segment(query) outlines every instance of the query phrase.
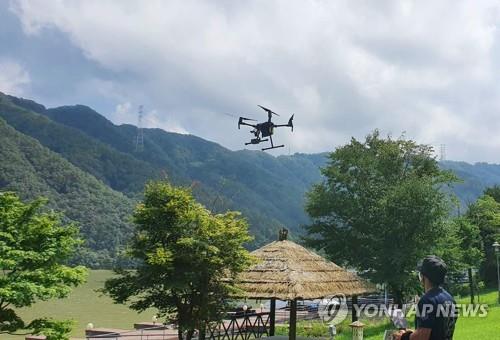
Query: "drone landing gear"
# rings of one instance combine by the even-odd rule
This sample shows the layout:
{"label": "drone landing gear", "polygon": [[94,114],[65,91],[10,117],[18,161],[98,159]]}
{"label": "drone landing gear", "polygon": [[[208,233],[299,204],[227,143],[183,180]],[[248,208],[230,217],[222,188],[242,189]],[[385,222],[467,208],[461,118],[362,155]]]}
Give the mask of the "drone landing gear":
{"label": "drone landing gear", "polygon": [[280,145],[278,146],[274,146],[266,148],[260,149],[263,151],[269,150],[272,149],[284,147],[284,145]]}
{"label": "drone landing gear", "polygon": [[284,145],[282,145],[274,146],[272,136],[269,136],[271,144],[271,147],[260,149],[263,151],[269,150],[272,149],[284,147]]}

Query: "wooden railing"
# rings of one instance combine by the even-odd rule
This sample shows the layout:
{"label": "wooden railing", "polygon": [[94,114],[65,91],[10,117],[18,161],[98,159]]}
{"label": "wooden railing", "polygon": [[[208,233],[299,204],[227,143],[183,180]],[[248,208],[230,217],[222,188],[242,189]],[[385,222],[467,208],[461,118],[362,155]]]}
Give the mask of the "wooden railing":
{"label": "wooden railing", "polygon": [[208,326],[206,338],[214,340],[236,340],[240,339],[244,340],[254,338],[258,338],[268,335],[270,318],[269,320],[270,312],[250,312],[248,313],[243,313],[228,315],[228,318],[219,322]]}

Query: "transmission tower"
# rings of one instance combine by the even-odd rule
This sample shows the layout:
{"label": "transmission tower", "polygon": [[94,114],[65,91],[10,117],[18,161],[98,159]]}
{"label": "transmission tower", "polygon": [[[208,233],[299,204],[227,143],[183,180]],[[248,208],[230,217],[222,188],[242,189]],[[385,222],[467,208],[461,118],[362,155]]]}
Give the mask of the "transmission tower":
{"label": "transmission tower", "polygon": [[440,144],[440,161],[445,161],[446,159],[446,145],[444,144]]}
{"label": "transmission tower", "polygon": [[137,134],[135,144],[135,152],[139,152],[143,151],[144,147],[144,139],[142,122],[143,116],[143,105],[140,105],[138,111],[138,117]]}

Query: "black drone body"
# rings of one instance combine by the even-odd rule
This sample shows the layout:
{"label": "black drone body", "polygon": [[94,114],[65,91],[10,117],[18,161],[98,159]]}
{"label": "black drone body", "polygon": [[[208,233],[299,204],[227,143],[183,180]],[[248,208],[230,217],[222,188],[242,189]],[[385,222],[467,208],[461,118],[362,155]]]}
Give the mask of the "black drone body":
{"label": "black drone body", "polygon": [[258,144],[262,142],[270,141],[272,147],[263,148],[262,151],[271,149],[284,147],[284,145],[279,145],[275,146],[273,142],[272,136],[274,132],[274,128],[283,127],[290,127],[293,132],[293,121],[294,115],[291,116],[287,124],[274,124],[272,121],[272,115],[280,116],[278,114],[265,107],[258,105],[261,108],[268,113],[268,119],[266,122],[254,124],[247,123],[246,121],[256,121],[250,118],[240,117],[238,123],[238,130],[242,124],[243,125],[253,127],[253,130],[250,132],[256,137],[251,139],[252,140],[244,145],[254,144]]}

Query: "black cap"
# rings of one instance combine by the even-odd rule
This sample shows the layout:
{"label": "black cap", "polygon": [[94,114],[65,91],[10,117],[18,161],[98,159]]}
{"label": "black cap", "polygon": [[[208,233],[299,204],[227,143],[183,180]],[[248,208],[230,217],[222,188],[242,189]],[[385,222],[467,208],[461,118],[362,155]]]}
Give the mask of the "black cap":
{"label": "black cap", "polygon": [[429,279],[433,284],[438,285],[444,283],[445,276],[447,272],[447,267],[444,261],[440,258],[434,255],[431,255],[426,257],[419,263],[418,267],[418,271],[423,275]]}

